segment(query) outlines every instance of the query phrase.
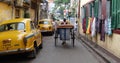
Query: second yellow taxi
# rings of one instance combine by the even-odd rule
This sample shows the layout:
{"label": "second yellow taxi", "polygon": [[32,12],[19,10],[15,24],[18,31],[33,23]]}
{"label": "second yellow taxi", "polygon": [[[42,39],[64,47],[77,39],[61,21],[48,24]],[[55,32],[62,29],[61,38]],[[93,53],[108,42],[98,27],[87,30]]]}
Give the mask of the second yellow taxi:
{"label": "second yellow taxi", "polygon": [[46,32],[50,34],[51,36],[54,32],[54,29],[53,24],[51,19],[43,19],[38,21],[38,26],[42,33],[46,33]]}

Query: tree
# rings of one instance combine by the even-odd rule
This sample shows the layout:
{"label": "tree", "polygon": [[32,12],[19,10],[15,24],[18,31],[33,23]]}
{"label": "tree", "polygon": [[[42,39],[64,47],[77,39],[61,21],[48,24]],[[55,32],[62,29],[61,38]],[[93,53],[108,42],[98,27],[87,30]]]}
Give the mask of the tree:
{"label": "tree", "polygon": [[54,3],[57,4],[62,4],[60,3],[65,4],[71,3],[70,2],[70,0],[54,0]]}
{"label": "tree", "polygon": [[[66,8],[67,10],[69,6],[67,6],[69,2],[70,4],[70,0],[54,0],[55,6],[53,10],[52,11],[53,14],[58,11],[59,11],[60,15],[60,18],[64,18],[64,12],[63,12]],[[63,7],[63,5],[64,5],[64,6]]]}

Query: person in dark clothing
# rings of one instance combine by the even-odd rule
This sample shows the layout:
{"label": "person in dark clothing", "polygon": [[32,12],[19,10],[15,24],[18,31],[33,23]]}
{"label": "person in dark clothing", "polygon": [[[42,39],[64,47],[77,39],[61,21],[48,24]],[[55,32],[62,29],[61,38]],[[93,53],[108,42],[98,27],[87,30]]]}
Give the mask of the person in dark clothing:
{"label": "person in dark clothing", "polygon": [[61,24],[61,25],[65,25],[68,24],[65,18],[64,18],[62,23]]}
{"label": "person in dark clothing", "polygon": [[[68,24],[65,18],[64,18],[62,23],[61,24],[61,25],[65,25]],[[62,45],[65,45],[66,43],[65,39],[63,39]]]}

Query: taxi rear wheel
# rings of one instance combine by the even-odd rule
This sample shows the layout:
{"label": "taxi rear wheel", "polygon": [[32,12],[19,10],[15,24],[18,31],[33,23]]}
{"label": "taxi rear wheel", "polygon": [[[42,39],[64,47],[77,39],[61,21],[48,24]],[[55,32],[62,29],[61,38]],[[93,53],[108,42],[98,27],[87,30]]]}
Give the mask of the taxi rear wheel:
{"label": "taxi rear wheel", "polygon": [[49,33],[51,36],[54,34],[54,31],[53,31]]}

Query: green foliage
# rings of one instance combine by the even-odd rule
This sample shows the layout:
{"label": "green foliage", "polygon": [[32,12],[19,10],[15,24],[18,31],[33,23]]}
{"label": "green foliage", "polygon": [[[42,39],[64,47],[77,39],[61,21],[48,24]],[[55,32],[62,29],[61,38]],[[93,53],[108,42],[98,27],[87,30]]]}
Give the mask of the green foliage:
{"label": "green foliage", "polygon": [[62,4],[60,3],[66,4],[70,3],[70,0],[54,0],[54,3],[57,4]]}
{"label": "green foliage", "polygon": [[[59,17],[62,18],[64,18],[64,12],[62,12],[66,9],[65,8],[69,9],[70,6],[66,7],[67,4],[70,3],[70,0],[54,0],[55,6],[53,10],[52,11],[53,14],[55,14],[56,10],[60,12],[60,13]],[[63,7],[63,5],[64,5],[64,6]]]}

